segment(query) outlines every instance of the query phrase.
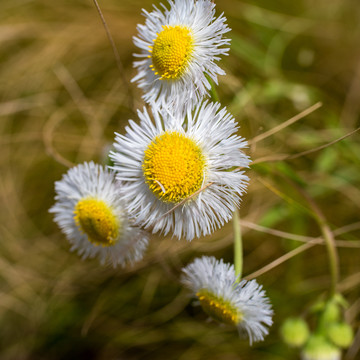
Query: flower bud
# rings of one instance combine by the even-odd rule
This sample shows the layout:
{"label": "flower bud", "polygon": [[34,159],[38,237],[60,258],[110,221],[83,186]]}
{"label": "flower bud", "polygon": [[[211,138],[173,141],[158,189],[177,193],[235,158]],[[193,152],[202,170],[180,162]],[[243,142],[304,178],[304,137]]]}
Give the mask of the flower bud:
{"label": "flower bud", "polygon": [[301,318],[287,318],[281,327],[280,332],[283,340],[287,345],[297,347],[301,346],[305,343],[309,336],[309,329],[307,323]]}
{"label": "flower bud", "polygon": [[329,326],[327,330],[327,335],[330,340],[337,346],[338,346],[342,348],[346,348],[348,347],[352,344],[354,336],[352,329],[347,323],[343,322],[341,323],[334,323]]}
{"label": "flower bud", "polygon": [[340,349],[327,340],[324,336],[320,335],[312,335],[309,339],[304,348],[301,355],[302,360],[341,360],[341,353]]}
{"label": "flower bud", "polygon": [[324,324],[328,324],[339,321],[339,320],[341,316],[341,310],[339,305],[334,301],[331,301],[326,304],[322,315],[322,319],[324,323]]}

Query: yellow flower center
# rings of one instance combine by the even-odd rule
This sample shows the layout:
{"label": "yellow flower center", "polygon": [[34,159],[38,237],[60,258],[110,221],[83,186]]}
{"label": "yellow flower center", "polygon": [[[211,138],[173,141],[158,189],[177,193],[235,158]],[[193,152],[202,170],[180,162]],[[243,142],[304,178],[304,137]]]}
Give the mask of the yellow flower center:
{"label": "yellow flower center", "polygon": [[243,317],[242,313],[228,301],[225,300],[215,295],[204,289],[202,289],[196,294],[204,311],[210,316],[216,320],[223,323],[232,325],[236,325],[242,321]]}
{"label": "yellow flower center", "polygon": [[143,172],[147,183],[152,192],[165,202],[171,202],[176,203],[188,197],[201,188],[204,178],[204,173],[206,164],[204,156],[199,146],[191,139],[175,131],[165,133],[156,137],[150,144],[145,151],[145,155],[143,163]]}
{"label": "yellow flower center", "polygon": [[112,209],[102,200],[91,198],[84,198],[77,203],[74,210],[74,220],[79,229],[87,235],[89,241],[96,245],[109,246],[114,244],[118,236],[120,228],[119,222]]}
{"label": "yellow flower center", "polygon": [[155,45],[150,46],[150,50],[152,61],[150,68],[154,71],[156,75],[160,75],[160,79],[175,79],[181,76],[185,70],[192,53],[193,47],[193,38],[188,28],[180,26],[163,26],[163,30],[159,33],[157,33],[157,38],[153,40]]}

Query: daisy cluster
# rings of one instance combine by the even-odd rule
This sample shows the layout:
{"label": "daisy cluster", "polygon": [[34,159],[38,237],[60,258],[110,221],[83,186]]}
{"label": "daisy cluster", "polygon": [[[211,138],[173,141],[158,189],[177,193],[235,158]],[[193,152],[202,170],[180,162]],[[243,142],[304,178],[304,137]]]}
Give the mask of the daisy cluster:
{"label": "daisy cluster", "polygon": [[[168,0],[167,6],[156,7],[150,12],[143,10],[146,24],[138,25],[138,34],[133,40],[139,50],[134,65],[138,73],[132,80],[144,91],[143,99],[148,105],[138,112],[138,121],[130,120],[124,134],[116,133],[113,150],[108,153],[113,165],[109,167],[89,162],[73,167],[55,185],[56,203],[50,210],[54,215],[55,220],[75,250],[84,258],[98,257],[102,264],[109,262],[114,266],[123,266],[142,260],[151,234],[168,235],[180,239],[192,240],[212,233],[229,221],[240,205],[241,198],[246,189],[248,178],[244,172],[251,160],[243,151],[248,142],[238,135],[238,123],[226,109],[208,99],[212,85],[218,83],[217,76],[226,74],[217,64],[221,55],[228,54],[230,40],[223,35],[230,31],[223,15],[215,16],[215,4],[209,0]],[[233,266],[210,256],[196,259],[183,269],[182,283],[191,290],[206,313],[218,322],[235,326],[241,335],[248,335],[250,342],[263,340],[272,322],[272,311],[265,293],[255,280],[248,281],[238,279]]]}

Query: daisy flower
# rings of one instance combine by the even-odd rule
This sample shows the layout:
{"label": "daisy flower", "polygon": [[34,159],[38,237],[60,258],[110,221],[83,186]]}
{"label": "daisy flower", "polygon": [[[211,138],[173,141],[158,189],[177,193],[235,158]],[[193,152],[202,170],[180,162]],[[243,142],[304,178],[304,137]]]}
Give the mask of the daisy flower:
{"label": "daisy flower", "polygon": [[127,263],[133,263],[141,259],[148,243],[148,237],[146,233],[132,224],[128,217],[124,206],[124,202],[119,193],[120,184],[116,182],[115,174],[99,165],[89,162],[71,168],[60,181],[55,182],[56,198],[56,203],[49,211],[55,214],[54,219],[72,245],[71,250],[77,250],[83,259],[88,258],[98,257],[102,265],[108,260],[115,268],[118,264],[124,267]]}
{"label": "daisy flower", "polygon": [[237,282],[234,266],[230,264],[224,263],[222,259],[219,261],[212,257],[204,256],[200,258],[196,258],[193,262],[182,269],[183,274],[181,280],[184,285],[192,291],[199,301],[204,311],[212,318],[222,323],[228,324],[236,326],[242,336],[247,334],[251,345],[253,341],[262,341],[268,333],[268,327],[272,325],[272,316],[273,312],[264,291],[261,286],[254,280]]}
{"label": "daisy flower", "polygon": [[163,6],[163,12],[154,6],[154,10],[149,13],[143,9],[143,13],[146,18],[145,25],[137,25],[138,36],[133,38],[135,44],[142,52],[134,55],[142,59],[133,63],[139,72],[133,79],[144,92],[143,99],[149,103],[156,103],[160,105],[169,104],[180,106],[185,100],[193,105],[197,103],[206,95],[211,87],[207,77],[217,84],[217,76],[226,74],[215,62],[219,60],[219,55],[228,53],[230,40],[222,37],[230,30],[225,23],[226,19],[223,15],[215,18],[215,4],[209,0],[168,0],[170,10]]}
{"label": "daisy flower", "polygon": [[171,231],[178,238],[184,237],[188,240],[209,234],[231,219],[233,211],[239,206],[241,195],[245,190],[248,178],[241,169],[248,166],[250,159],[240,150],[247,145],[245,140],[236,135],[237,127],[235,120],[225,109],[219,110],[220,105],[204,102],[191,111],[189,104],[186,112],[173,111],[168,108],[152,108],[154,123],[151,119],[147,111],[139,112],[140,124],[131,121],[124,135],[116,134],[114,146],[115,151],[110,152],[110,157],[113,161],[118,180],[124,181],[122,196],[126,199],[129,212],[140,226],[152,229],[153,233],[161,232],[165,235]]}

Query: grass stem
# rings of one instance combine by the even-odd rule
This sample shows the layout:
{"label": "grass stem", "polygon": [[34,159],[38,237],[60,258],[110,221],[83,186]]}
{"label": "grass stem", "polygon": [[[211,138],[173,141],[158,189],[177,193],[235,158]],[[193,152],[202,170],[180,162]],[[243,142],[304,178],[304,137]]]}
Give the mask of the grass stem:
{"label": "grass stem", "polygon": [[243,255],[242,240],[241,231],[240,220],[239,211],[235,210],[233,217],[234,242],[234,259],[235,273],[238,280],[239,281],[240,280],[242,276],[243,264]]}

